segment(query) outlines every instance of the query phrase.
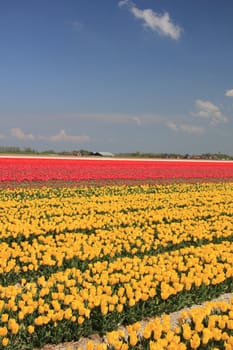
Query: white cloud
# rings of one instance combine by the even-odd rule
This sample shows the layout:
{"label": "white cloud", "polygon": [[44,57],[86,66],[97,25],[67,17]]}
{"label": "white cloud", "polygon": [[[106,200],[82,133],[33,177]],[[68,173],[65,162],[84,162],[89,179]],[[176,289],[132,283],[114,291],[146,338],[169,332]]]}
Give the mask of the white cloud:
{"label": "white cloud", "polygon": [[164,121],[164,118],[158,115],[154,114],[144,114],[136,115],[120,113],[90,113],[88,114],[78,114],[73,116],[78,118],[88,120],[92,120],[102,122],[110,123],[123,124],[135,122],[139,126],[143,124],[149,124],[160,123]]}
{"label": "white cloud", "polygon": [[34,135],[30,134],[26,134],[19,128],[12,128],[11,131],[11,135],[16,138],[22,140],[33,140],[35,139]]}
{"label": "white cloud", "polygon": [[233,89],[230,89],[225,92],[225,96],[232,97],[233,97]]}
{"label": "white cloud", "polygon": [[118,3],[119,7],[127,6],[132,14],[134,15],[134,17],[138,19],[143,21],[143,26],[161,34],[162,35],[171,37],[173,39],[178,40],[180,37],[182,31],[181,27],[173,23],[168,12],[161,14],[155,12],[151,9],[148,9],[142,10],[136,7],[134,3],[128,0],[123,0]]}
{"label": "white cloud", "polygon": [[133,117],[132,120],[135,121],[138,126],[141,126],[142,122],[140,118],[138,117]]}
{"label": "white cloud", "polygon": [[131,1],[127,0],[121,0],[121,2],[120,0],[118,4],[119,6],[120,7],[127,5],[133,5],[133,3]]}
{"label": "white cloud", "polygon": [[[26,134],[19,128],[12,128],[11,131],[11,135],[16,138],[22,140],[45,140],[55,142],[65,141],[66,142],[83,143],[88,142],[90,141],[90,137],[86,135],[82,135],[78,136],[74,135],[70,135],[65,132],[65,130],[61,130],[58,134],[49,136],[40,135]],[[1,134],[0,137],[1,139]]]}
{"label": "white cloud", "polygon": [[81,31],[83,28],[83,24],[79,21],[73,21],[72,24],[73,29],[76,31]]}
{"label": "white cloud", "polygon": [[225,122],[229,121],[228,120],[228,118],[221,112],[220,108],[211,102],[209,101],[204,101],[199,99],[195,101],[195,102],[197,110],[199,110],[193,115],[200,116],[198,117],[209,119],[211,124],[214,125],[218,123]]}
{"label": "white cloud", "polygon": [[166,121],[166,126],[172,130],[178,132],[180,131],[186,133],[190,134],[194,134],[199,135],[204,133],[204,129],[203,127],[189,124],[180,123],[176,123],[172,121],[168,121],[167,123]]}
{"label": "white cloud", "polygon": [[168,121],[166,124],[168,128],[172,129],[170,130],[178,131],[179,129],[176,123],[171,121]]}
{"label": "white cloud", "polygon": [[90,137],[86,135],[77,136],[73,135],[69,135],[64,131],[66,130],[61,130],[58,134],[48,137],[48,139],[55,142],[58,141],[74,142],[77,143],[89,142],[90,141]]}
{"label": "white cloud", "polygon": [[187,133],[192,134],[199,134],[199,135],[204,133],[204,128],[200,126],[191,125],[187,124],[181,124],[180,126],[180,130]]}

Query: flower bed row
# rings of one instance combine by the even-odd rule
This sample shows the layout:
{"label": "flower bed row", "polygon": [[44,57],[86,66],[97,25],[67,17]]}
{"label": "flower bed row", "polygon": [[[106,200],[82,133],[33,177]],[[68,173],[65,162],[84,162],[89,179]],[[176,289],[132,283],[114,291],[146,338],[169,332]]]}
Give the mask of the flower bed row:
{"label": "flower bed row", "polygon": [[131,160],[98,160],[92,159],[88,160],[80,159],[52,159],[30,158],[0,158],[0,181],[5,182],[13,182],[18,183],[22,182],[45,181],[57,180],[62,181],[107,180],[142,179],[178,179],[183,178],[187,179],[196,178],[202,179],[213,178],[219,179],[220,178],[233,178],[233,162],[227,162],[221,161],[217,162],[207,161],[191,161],[149,160],[145,161]]}
{"label": "flower bed row", "polygon": [[0,249],[3,253],[0,262],[0,273],[11,275],[11,282],[17,281],[19,275],[39,271],[48,274],[51,268],[76,267],[83,270],[90,261],[106,259],[110,260],[117,257],[149,254],[153,255],[165,251],[174,250],[189,245],[200,245],[212,242],[219,243],[224,240],[232,241],[233,229],[232,217],[233,213],[232,197],[233,185],[229,184],[176,185],[164,186],[118,187],[73,189],[14,190],[5,190],[0,193],[0,204],[3,208],[0,214],[1,222]]}
{"label": "flower bed row", "polygon": [[[123,329],[107,333],[106,338],[106,342],[96,344],[92,341],[87,342],[87,350],[104,350],[108,349],[121,350],[125,350],[138,348],[142,349],[159,350],[163,349],[170,350],[212,349],[213,350],[231,350],[233,346],[233,299],[229,302],[223,301],[208,302],[204,306],[191,309],[182,313],[175,327],[171,322],[170,318],[167,314],[161,318],[156,318],[152,321],[148,322],[143,329],[139,322],[133,324]],[[77,349],[81,350],[82,348]]]}
{"label": "flower bed row", "polygon": [[7,349],[27,349],[41,346],[49,342],[55,343],[74,340],[94,332],[104,333],[115,328],[120,324],[132,323],[140,318],[177,310],[187,305],[215,297],[224,292],[233,292],[232,203],[232,183],[210,184],[151,186],[51,189],[29,189],[1,190],[0,195],[1,216],[0,245],[1,250],[0,265],[0,342]]}

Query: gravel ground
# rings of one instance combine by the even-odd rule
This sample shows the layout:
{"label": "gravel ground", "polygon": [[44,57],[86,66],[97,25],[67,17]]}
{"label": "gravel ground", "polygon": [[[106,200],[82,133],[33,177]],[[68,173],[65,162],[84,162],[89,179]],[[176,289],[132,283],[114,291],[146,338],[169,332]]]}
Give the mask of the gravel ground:
{"label": "gravel ground", "polygon": [[[78,341],[74,342],[69,342],[56,345],[49,344],[40,349],[41,350],[75,350],[79,347],[80,347],[84,350],[86,350],[86,346],[87,342],[91,340],[95,342],[96,343],[100,343],[104,342],[107,343],[107,341],[105,337],[101,338],[98,334],[95,334],[91,335],[87,338],[82,338]],[[178,320],[182,312],[193,308],[197,306],[197,305],[193,305],[193,306],[189,308],[185,308],[179,311],[171,313],[170,315],[171,323],[171,327],[173,328],[178,324]],[[226,293],[228,294],[224,294],[217,298],[211,301],[231,301],[229,300],[233,298],[233,293]],[[152,318],[146,318],[148,319],[144,319],[140,322],[141,324],[141,328],[138,333],[141,333],[147,323],[154,319]],[[123,329],[125,332],[126,335],[127,333],[126,328],[120,325],[119,329]],[[198,306],[203,305],[204,307],[205,303],[203,303],[199,305]],[[34,349],[37,350],[39,349]]]}

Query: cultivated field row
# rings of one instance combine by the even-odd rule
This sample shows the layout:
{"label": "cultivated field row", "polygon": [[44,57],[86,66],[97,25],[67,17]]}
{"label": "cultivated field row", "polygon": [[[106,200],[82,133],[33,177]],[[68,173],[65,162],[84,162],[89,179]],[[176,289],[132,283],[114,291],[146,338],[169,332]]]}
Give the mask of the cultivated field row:
{"label": "cultivated field row", "polygon": [[[0,262],[0,341],[5,349],[26,349],[43,346],[47,343],[57,343],[74,340],[97,332],[102,335],[115,329],[122,325],[133,324],[143,318],[159,316],[205,300],[210,300],[222,294],[233,291],[233,249],[232,245],[233,207],[232,200],[233,182],[214,183],[126,186],[116,186],[57,188],[44,187],[35,189],[25,188],[0,190],[1,223],[0,238],[1,257]],[[205,345],[226,348],[231,345],[233,312],[231,303],[209,307],[199,323],[182,320],[186,325],[169,334],[168,320],[159,327],[157,321],[146,329],[142,339],[136,335],[138,324],[129,327],[130,336],[127,341],[122,339],[122,334],[111,333],[109,343],[117,349],[139,346],[154,349],[169,348],[187,349]],[[220,329],[213,332],[212,313],[215,318],[214,328]]]}

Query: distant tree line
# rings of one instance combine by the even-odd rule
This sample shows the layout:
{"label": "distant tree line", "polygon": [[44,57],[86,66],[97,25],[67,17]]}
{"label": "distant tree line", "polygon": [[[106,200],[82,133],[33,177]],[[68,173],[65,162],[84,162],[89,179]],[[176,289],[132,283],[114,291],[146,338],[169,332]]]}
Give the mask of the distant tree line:
{"label": "distant tree line", "polygon": [[[187,153],[183,154],[177,153],[160,153],[142,152],[136,151],[138,152],[134,152],[118,153],[114,154],[114,157],[121,158],[149,158],[172,159],[192,159],[227,160],[233,160],[233,156],[226,154],[220,153],[222,152],[215,153],[193,154],[191,155]],[[66,151],[62,151],[58,152],[51,149],[43,151],[38,151],[33,149],[29,147],[23,148],[12,146],[0,146],[0,154],[21,154],[54,155],[80,156],[84,156],[86,157],[90,156],[94,156],[99,153],[88,150],[82,149],[78,150]]]}
{"label": "distant tree line", "polygon": [[130,153],[123,153],[115,154],[116,157],[129,158],[150,158],[171,159],[195,159],[224,160],[232,160],[233,156],[221,153],[213,153],[195,154],[189,155],[191,154],[169,153],[149,153],[134,152]]}
{"label": "distant tree line", "polygon": [[23,148],[23,149],[19,147],[11,146],[0,146],[0,153],[17,154],[36,154],[41,153],[43,152],[39,152],[29,147]]}

